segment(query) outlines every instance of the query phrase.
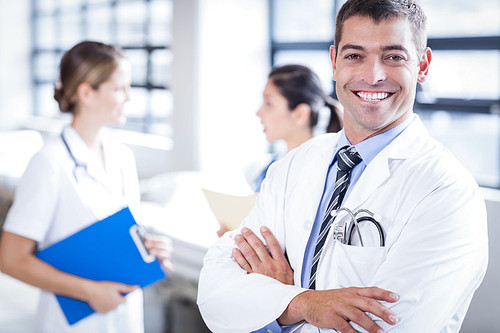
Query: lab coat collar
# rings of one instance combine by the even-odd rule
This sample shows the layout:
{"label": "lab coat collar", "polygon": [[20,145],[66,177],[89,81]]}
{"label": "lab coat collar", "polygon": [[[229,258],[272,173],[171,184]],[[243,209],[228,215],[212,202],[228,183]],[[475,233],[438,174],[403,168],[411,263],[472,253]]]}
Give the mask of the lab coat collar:
{"label": "lab coat collar", "polygon": [[410,159],[421,151],[420,147],[428,140],[429,135],[417,114],[411,124],[372,160],[366,168],[358,181],[345,201],[344,206],[350,209],[357,209],[375,192],[378,187],[384,183],[390,175],[389,164],[391,160],[406,159]]}

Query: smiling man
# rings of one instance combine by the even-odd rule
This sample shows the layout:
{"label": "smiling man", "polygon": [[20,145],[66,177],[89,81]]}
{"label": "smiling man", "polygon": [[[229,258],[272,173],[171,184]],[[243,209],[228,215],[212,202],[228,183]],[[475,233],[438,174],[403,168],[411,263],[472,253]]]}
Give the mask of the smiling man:
{"label": "smiling man", "polygon": [[338,97],[344,108],[344,129],[338,133],[315,138],[292,151],[270,168],[255,207],[240,229],[225,235],[208,251],[200,278],[198,303],[204,319],[213,332],[247,332],[264,327],[263,332],[385,332],[458,332],[473,295],[485,273],[488,255],[485,205],[478,186],[472,177],[443,146],[430,137],[413,108],[417,82],[423,83],[428,75],[432,54],[426,46],[425,14],[414,0],[348,0],[337,15],[335,44],[330,50]]}

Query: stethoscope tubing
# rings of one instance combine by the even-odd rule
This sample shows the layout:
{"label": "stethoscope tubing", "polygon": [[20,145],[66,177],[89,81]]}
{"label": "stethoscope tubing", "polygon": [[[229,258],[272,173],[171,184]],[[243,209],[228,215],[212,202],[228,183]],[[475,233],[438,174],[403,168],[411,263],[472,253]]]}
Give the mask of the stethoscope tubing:
{"label": "stethoscope tubing", "polygon": [[[111,190],[106,186],[97,180],[96,178],[89,174],[88,170],[87,165],[86,163],[83,163],[77,160],[72,151],[64,135],[64,131],[60,135],[60,136],[65,147],[70,157],[74,163],[73,171],[72,172],[76,182],[79,183],[77,172],[78,168],[82,168],[87,175],[89,177],[94,181],[98,183],[108,191],[111,192]],[[123,169],[120,169],[122,184],[122,196],[126,195],[125,194],[124,183]]]}
{"label": "stethoscope tubing", "polygon": [[[358,235],[361,246],[364,246],[363,237],[362,239],[359,223],[367,221],[375,225],[378,231],[379,235],[379,244],[381,247],[385,246],[385,241],[384,232],[380,224],[374,217],[373,213],[366,209],[359,209],[354,213],[348,208],[343,207],[335,211],[332,211],[331,214],[334,219],[340,211],[346,212],[350,217],[352,223],[349,224],[348,230],[346,231],[347,225],[342,226],[343,230],[338,231],[340,236],[336,236],[343,244],[352,245],[352,241],[353,235],[355,228]],[[358,218],[357,216],[362,213],[367,214]]]}
{"label": "stethoscope tubing", "polygon": [[367,221],[370,222],[375,225],[379,233],[379,243],[381,247],[385,247],[385,239],[383,230],[379,222],[374,219],[373,217],[369,216],[364,216],[354,220],[356,222],[350,225],[349,230],[347,234],[348,235],[347,240],[347,245],[351,245],[352,238],[354,230],[354,228],[356,228],[358,232],[362,246],[364,246],[362,242],[361,237],[359,234],[359,223]]}

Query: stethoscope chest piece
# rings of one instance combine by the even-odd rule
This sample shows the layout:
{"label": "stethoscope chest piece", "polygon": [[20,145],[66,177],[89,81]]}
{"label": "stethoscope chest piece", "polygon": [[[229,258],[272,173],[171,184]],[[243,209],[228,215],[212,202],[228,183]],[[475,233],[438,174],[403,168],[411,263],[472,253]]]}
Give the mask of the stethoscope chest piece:
{"label": "stethoscope chest piece", "polygon": [[333,220],[333,238],[342,243],[348,245],[352,245],[352,241],[355,231],[362,246],[364,246],[363,238],[360,229],[360,224],[363,222],[369,222],[375,226],[378,232],[379,238],[379,246],[385,246],[385,241],[384,232],[379,222],[381,217],[366,209],[359,209],[354,212],[347,208],[339,208],[341,209],[331,211],[331,215]]}

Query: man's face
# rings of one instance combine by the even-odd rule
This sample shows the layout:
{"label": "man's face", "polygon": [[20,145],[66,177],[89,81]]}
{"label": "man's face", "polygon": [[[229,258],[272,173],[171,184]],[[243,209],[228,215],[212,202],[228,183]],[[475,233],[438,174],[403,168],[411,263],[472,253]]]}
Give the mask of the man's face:
{"label": "man's face", "polygon": [[[344,125],[346,134],[351,143],[355,144],[367,138],[390,129],[403,121],[412,112],[417,82],[423,82],[427,74],[431,56],[431,50],[427,48],[422,57],[418,55],[412,37],[411,25],[404,19],[383,20],[377,24],[369,17],[355,16],[347,19],[344,23],[340,44],[330,49],[333,66],[333,78],[336,82],[337,94],[340,101],[344,107]],[[335,50],[337,54],[335,60]]]}

